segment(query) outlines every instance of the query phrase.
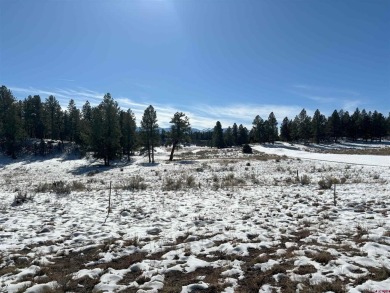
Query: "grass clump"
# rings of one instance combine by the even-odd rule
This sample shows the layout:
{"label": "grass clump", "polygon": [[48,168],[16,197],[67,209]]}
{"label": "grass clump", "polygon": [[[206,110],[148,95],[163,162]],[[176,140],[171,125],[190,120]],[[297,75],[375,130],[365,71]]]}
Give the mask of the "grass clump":
{"label": "grass clump", "polygon": [[333,184],[338,184],[341,182],[338,179],[330,176],[326,176],[328,177],[322,179],[319,181],[318,182],[320,189],[329,189],[331,188]]}
{"label": "grass clump", "polygon": [[183,184],[182,179],[182,178],[175,179],[168,177],[165,181],[164,185],[163,186],[163,190],[166,191],[176,191],[182,189]]}
{"label": "grass clump", "polygon": [[137,175],[130,178],[128,184],[123,187],[123,189],[133,191],[144,190],[148,187],[147,186],[144,182],[144,178],[138,175]]}
{"label": "grass clump", "polygon": [[76,181],[74,181],[71,183],[67,183],[63,181],[55,181],[52,183],[41,183],[36,187],[35,192],[39,193],[43,193],[52,192],[59,195],[65,195],[69,194],[73,191],[82,191],[86,189],[86,187],[84,183]]}
{"label": "grass clump", "polygon": [[311,179],[310,178],[308,175],[304,174],[305,175],[301,176],[300,181],[301,185],[309,185],[311,183]]}
{"label": "grass clump", "polygon": [[12,205],[12,206],[19,205],[20,205],[29,201],[32,201],[33,199],[33,197],[32,196],[27,194],[27,192],[18,191],[18,193],[14,198]]}

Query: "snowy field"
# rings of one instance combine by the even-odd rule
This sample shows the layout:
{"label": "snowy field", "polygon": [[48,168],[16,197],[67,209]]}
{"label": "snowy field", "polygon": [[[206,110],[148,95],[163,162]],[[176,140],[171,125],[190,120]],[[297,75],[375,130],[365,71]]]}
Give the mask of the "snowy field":
{"label": "snowy field", "polygon": [[[176,154],[175,162],[168,162],[169,149],[157,149],[156,164],[147,164],[145,157],[135,156],[131,162],[117,162],[111,167],[102,167],[100,161],[60,157],[14,161],[2,157],[0,166],[0,292],[314,292],[383,292],[390,289],[390,156],[349,154],[336,153],[342,148],[367,150],[368,145],[342,145],[315,147],[277,143],[269,146],[254,146],[255,154],[243,155],[239,148],[221,150],[193,147],[185,148]],[[388,143],[376,144],[375,148],[389,148]]]}

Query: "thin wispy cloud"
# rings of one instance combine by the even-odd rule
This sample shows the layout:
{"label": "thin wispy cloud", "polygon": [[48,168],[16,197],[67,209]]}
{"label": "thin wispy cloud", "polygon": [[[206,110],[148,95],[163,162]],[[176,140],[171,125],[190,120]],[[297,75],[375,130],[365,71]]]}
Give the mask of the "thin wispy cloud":
{"label": "thin wispy cloud", "polygon": [[296,84],[298,85],[293,85],[294,88],[303,90],[307,91],[311,91],[320,92],[331,94],[331,93],[336,94],[348,95],[355,96],[359,96],[360,94],[356,91],[351,90],[347,89],[341,89],[332,87],[314,86],[302,84]]}
{"label": "thin wispy cloud", "polygon": [[335,109],[342,109],[348,111],[354,111],[357,107],[361,107],[364,103],[360,93],[352,90],[335,88],[331,87],[315,86],[301,84],[297,84],[292,86],[293,89],[289,91],[303,98],[308,99],[321,104],[321,110],[327,112],[333,111]]}

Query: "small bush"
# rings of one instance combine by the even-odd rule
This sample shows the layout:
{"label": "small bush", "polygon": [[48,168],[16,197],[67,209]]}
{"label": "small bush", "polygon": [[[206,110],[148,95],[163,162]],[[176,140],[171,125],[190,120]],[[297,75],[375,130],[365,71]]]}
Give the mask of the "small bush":
{"label": "small bush", "polygon": [[194,176],[190,175],[191,176],[187,176],[186,179],[186,184],[188,188],[192,188],[195,187],[196,184]]}
{"label": "small bush", "polygon": [[32,201],[33,199],[31,195],[29,196],[28,197],[27,192],[18,191],[18,193],[14,198],[14,200],[12,204],[13,206],[18,205],[20,205],[28,201]]}
{"label": "small bush", "polygon": [[318,182],[320,189],[329,189],[331,188],[333,184],[339,184],[340,182],[339,180],[333,177],[329,176],[325,178],[324,178],[319,181]]}
{"label": "small bush", "polygon": [[171,191],[180,190],[182,187],[183,183],[181,178],[179,178],[176,180],[173,179],[169,177],[165,180],[165,183],[163,187],[163,190],[167,191]]}
{"label": "small bush", "polygon": [[136,190],[145,190],[147,187],[147,185],[143,182],[144,180],[145,179],[138,175],[133,177],[132,176],[129,180],[129,183],[126,185],[124,187],[125,190],[135,191]]}
{"label": "small bush", "polygon": [[73,182],[71,187],[72,191],[82,191],[86,189],[85,184],[81,182],[73,181],[75,182]]}
{"label": "small bush", "polygon": [[335,259],[335,257],[333,255],[326,251],[322,251],[313,255],[312,258],[315,261],[324,265],[325,265],[330,262],[330,261]]}
{"label": "small bush", "polygon": [[72,190],[71,187],[71,185],[64,183],[66,182],[60,181],[55,181],[57,182],[53,182],[52,187],[52,191],[57,194],[63,195],[70,194]]}
{"label": "small bush", "polygon": [[253,152],[251,147],[247,144],[245,144],[242,149],[242,152],[248,154],[252,154]]}
{"label": "small bush", "polygon": [[309,176],[305,174],[302,176],[301,175],[300,181],[301,185],[307,185],[311,183],[311,180]]}
{"label": "small bush", "polygon": [[60,181],[56,181],[52,183],[41,183],[37,186],[35,191],[38,193],[42,193],[51,192],[58,194],[70,194],[72,190],[72,189],[71,185],[64,183],[66,182]]}

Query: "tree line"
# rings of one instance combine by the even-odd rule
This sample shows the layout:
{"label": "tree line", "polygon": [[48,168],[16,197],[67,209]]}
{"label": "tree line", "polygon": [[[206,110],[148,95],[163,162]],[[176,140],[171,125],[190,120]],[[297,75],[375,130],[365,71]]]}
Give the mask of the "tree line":
{"label": "tree line", "polygon": [[[254,118],[250,131],[241,124],[234,124],[224,129],[219,120],[213,129],[202,131],[192,131],[190,125],[189,118],[182,112],[175,113],[170,121],[171,125],[169,130],[159,128],[156,111],[151,105],[145,109],[139,127],[137,127],[134,113],[130,109],[122,110],[108,92],[99,105],[93,107],[87,100],[79,110],[75,105],[75,101],[71,99],[66,109],[62,109],[57,99],[52,94],[43,101],[39,95],[29,96],[23,100],[17,100],[9,89],[2,85],[0,89],[0,149],[14,158],[25,149],[33,148],[34,153],[44,155],[47,149],[47,140],[60,141],[63,145],[65,141],[73,142],[80,147],[81,152],[92,152],[96,158],[103,159],[106,166],[112,159],[125,156],[128,160],[138,148],[145,152],[150,162],[154,162],[155,147],[161,145],[172,145],[169,159],[173,160],[174,152],[180,144],[190,141],[195,144],[220,148],[243,145],[249,143],[273,143],[278,139],[290,142],[337,142],[341,138],[346,138],[354,141],[361,139],[368,141],[379,140],[390,134],[390,115],[386,118],[382,113],[356,109],[352,114],[343,110],[335,111],[328,118],[317,110],[311,118],[304,108],[294,119],[284,118],[278,129],[278,123],[272,111],[265,120],[258,115]],[[28,141],[33,138],[39,140],[40,144],[31,146]]]}

